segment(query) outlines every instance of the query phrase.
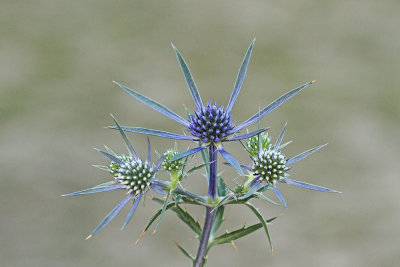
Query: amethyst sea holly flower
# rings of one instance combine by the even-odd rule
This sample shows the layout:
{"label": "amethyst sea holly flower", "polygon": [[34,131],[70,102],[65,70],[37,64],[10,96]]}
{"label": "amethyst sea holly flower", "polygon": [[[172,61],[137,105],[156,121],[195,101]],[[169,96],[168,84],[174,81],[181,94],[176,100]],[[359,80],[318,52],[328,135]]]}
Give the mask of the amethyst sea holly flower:
{"label": "amethyst sea holly flower", "polygon": [[134,213],[143,195],[150,189],[152,189],[158,193],[163,194],[164,192],[165,182],[155,179],[155,175],[158,170],[165,159],[165,155],[160,158],[155,165],[151,163],[151,146],[148,138],[148,155],[147,160],[144,161],[139,158],[132,144],[123,131],[114,117],[113,118],[124,140],[129,152],[129,156],[123,155],[116,155],[113,151],[106,147],[106,151],[95,149],[107,157],[110,161],[107,166],[96,166],[112,174],[114,178],[113,180],[96,186],[91,188],[64,195],[65,196],[74,196],[109,191],[117,189],[125,190],[127,195],[118,205],[114,207],[87,238],[88,239],[97,233],[107,225],[120,211],[129,201],[133,200],[133,205],[124,222],[122,229],[128,224]]}
{"label": "amethyst sea holly flower", "polygon": [[[271,186],[281,203],[287,208],[286,202],[283,196],[276,186],[277,183],[286,183],[305,188],[318,191],[334,193],[341,193],[338,191],[319,186],[287,178],[290,175],[286,172],[290,170],[290,165],[307,157],[327,145],[326,144],[311,149],[291,158],[286,158],[281,149],[282,148],[281,144],[286,128],[285,124],[274,146],[269,143],[262,142],[261,140],[266,139],[260,133],[259,137],[252,137],[253,140],[249,140],[248,144],[254,144],[254,139],[259,139],[258,143],[257,156],[252,155],[251,158],[253,162],[251,167],[242,166],[252,174],[249,178],[251,187],[249,192],[253,192],[257,190],[261,184],[266,184]],[[254,152],[254,145],[251,147]]]}
{"label": "amethyst sea holly flower", "polygon": [[[238,171],[240,175],[244,175],[241,169],[239,162],[229,153],[223,147],[221,143],[231,141],[236,141],[251,137],[267,130],[267,128],[257,130],[249,133],[238,135],[238,133],[269,113],[315,81],[309,82],[299,87],[294,89],[283,95],[239,125],[235,126],[234,122],[231,117],[231,111],[240,91],[245,76],[255,40],[253,40],[250,45],[239,69],[235,84],[226,108],[222,105],[218,106],[209,102],[204,105],[196,85],[188,67],[184,59],[174,45],[172,45],[175,52],[184,75],[185,79],[195,103],[196,107],[193,114],[189,114],[188,119],[185,119],[161,104],[119,83],[115,83],[133,97],[157,111],[185,126],[188,131],[192,136],[178,134],[157,130],[139,127],[121,127],[124,131],[144,134],[158,136],[172,139],[198,141],[200,146],[189,150],[174,157],[170,160],[177,160],[198,152],[210,146],[214,146],[224,159],[232,165]],[[109,127],[115,129],[117,127]]]}

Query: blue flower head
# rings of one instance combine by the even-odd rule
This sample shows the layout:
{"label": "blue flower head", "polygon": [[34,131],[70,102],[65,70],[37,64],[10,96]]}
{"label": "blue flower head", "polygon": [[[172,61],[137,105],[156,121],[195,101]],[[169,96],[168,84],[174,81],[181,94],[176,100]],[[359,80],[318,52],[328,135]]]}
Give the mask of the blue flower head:
{"label": "blue flower head", "polygon": [[[252,52],[255,40],[253,40],[250,45],[239,69],[235,84],[226,108],[221,105],[208,103],[204,105],[196,85],[188,67],[184,59],[174,45],[172,45],[177,57],[188,87],[196,105],[195,111],[186,119],[159,103],[119,83],[115,82],[119,87],[138,100],[166,116],[176,121],[186,127],[191,136],[178,134],[157,130],[139,127],[120,127],[125,131],[158,136],[173,139],[198,141],[200,146],[174,156],[171,160],[177,160],[198,152],[212,145],[216,147],[225,160],[226,160],[237,170],[240,175],[244,175],[238,161],[222,147],[222,142],[236,141],[248,138],[267,130],[267,128],[257,130],[249,133],[238,135],[238,133],[269,113],[315,81],[309,82],[299,87],[294,89],[283,95],[239,125],[235,126],[230,114],[236,100],[238,96],[245,77],[248,65]],[[111,127],[110,128],[117,129],[117,127]]]}
{"label": "blue flower head", "polygon": [[165,159],[165,155],[160,158],[155,165],[151,163],[151,146],[148,138],[148,155],[147,160],[143,161],[137,154],[132,144],[123,131],[114,117],[113,118],[124,140],[129,152],[129,156],[123,155],[116,155],[113,151],[106,147],[107,151],[97,150],[108,158],[109,162],[108,166],[95,166],[107,171],[113,175],[114,180],[96,186],[91,188],[64,195],[65,196],[74,196],[109,191],[117,189],[122,189],[126,191],[127,196],[116,206],[107,215],[87,238],[88,239],[97,233],[107,225],[120,211],[130,200],[133,200],[133,205],[124,222],[122,229],[128,224],[134,213],[142,197],[148,190],[152,189],[158,193],[163,194],[166,184],[162,181],[155,179],[156,173]]}

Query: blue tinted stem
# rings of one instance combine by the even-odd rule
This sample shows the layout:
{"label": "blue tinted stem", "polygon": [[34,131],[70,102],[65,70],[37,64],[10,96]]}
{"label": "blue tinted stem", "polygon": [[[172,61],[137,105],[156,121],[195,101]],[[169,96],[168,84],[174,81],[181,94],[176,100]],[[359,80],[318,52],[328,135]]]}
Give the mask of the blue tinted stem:
{"label": "blue tinted stem", "polygon": [[209,162],[211,162],[210,167],[209,179],[208,196],[214,201],[216,197],[217,189],[217,149],[214,145],[210,145],[209,148]]}
{"label": "blue tinted stem", "polygon": [[198,249],[196,258],[193,264],[194,267],[200,267],[204,266],[204,263],[206,259],[207,253],[207,248],[210,235],[212,227],[216,212],[217,209],[207,207],[206,210],[206,216],[204,225],[202,231],[202,235],[200,240],[200,244]]}
{"label": "blue tinted stem", "polygon": [[[197,253],[196,258],[193,264],[194,267],[199,267],[203,266],[206,259],[207,251],[208,244],[213,223],[215,217],[216,209],[207,207],[206,210],[206,216],[203,228],[199,247]],[[214,202],[216,197],[217,191],[217,149],[214,145],[210,145],[209,150],[209,161],[212,163],[210,164],[209,181],[208,195]]]}

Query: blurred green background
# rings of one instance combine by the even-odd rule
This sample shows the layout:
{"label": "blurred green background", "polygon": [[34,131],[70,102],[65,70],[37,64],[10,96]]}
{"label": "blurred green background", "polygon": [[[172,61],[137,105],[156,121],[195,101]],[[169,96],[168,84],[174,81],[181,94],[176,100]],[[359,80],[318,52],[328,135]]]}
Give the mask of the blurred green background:
{"label": "blurred green background", "polygon": [[[273,207],[265,202],[256,202],[267,218],[284,213],[270,228],[275,250],[274,256],[269,252],[264,232],[259,231],[237,242],[238,251],[228,244],[212,250],[209,256],[209,266],[373,266],[396,266],[400,260],[399,160],[400,68],[400,2],[395,0],[340,1],[105,1],[101,0],[65,1],[57,0],[19,1],[1,0],[0,11],[0,167],[2,173],[0,187],[0,266],[189,266],[189,262],[174,245],[174,239],[194,254],[198,244],[190,231],[169,211],[156,235],[147,234],[138,245],[133,244],[158,205],[148,201],[138,209],[132,221],[124,231],[119,230],[128,209],[124,210],[114,221],[92,240],[83,240],[122,197],[120,191],[65,199],[59,195],[106,182],[110,176],[90,166],[107,162],[94,148],[105,144],[119,152],[126,152],[118,132],[101,128],[112,123],[109,113],[113,113],[123,125],[148,127],[181,133],[182,127],[133,99],[111,82],[116,80],[159,101],[184,116],[182,103],[191,109],[194,105],[169,42],[178,47],[188,63],[204,100],[212,99],[221,104],[227,103],[240,63],[251,40],[257,38],[248,73],[232,113],[238,123],[243,121],[283,93],[313,79],[318,81],[265,118],[262,125],[271,127],[270,134],[275,138],[286,120],[288,124],[286,140],[295,140],[284,152],[292,155],[328,141],[329,146],[295,166],[291,172],[293,178],[344,191],[341,195],[325,194],[282,185],[281,189],[290,208]],[[228,222],[222,231],[258,222],[250,210],[233,207],[227,209]],[[205,180],[198,174],[184,184],[199,193],[206,192]],[[159,151],[172,146],[173,141],[152,137],[153,146]],[[250,162],[237,143],[227,148],[244,163]],[[145,136],[130,135],[141,155],[145,154]],[[188,207],[202,223],[205,215],[202,209]],[[228,169],[224,174],[228,181],[235,173]],[[182,141],[179,146],[182,151],[190,144]]]}

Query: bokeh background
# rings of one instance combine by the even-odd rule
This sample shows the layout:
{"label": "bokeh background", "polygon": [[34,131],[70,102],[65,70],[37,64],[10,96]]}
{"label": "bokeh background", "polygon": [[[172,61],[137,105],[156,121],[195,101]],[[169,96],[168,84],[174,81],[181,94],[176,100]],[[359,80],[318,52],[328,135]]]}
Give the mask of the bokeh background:
{"label": "bokeh background", "polygon": [[[182,133],[182,127],[131,98],[111,82],[116,80],[159,101],[183,115],[183,103],[191,110],[194,105],[170,45],[173,41],[188,62],[204,100],[212,99],[221,104],[227,103],[240,63],[251,40],[257,36],[255,48],[244,84],[233,111],[233,116],[241,122],[287,91],[313,79],[318,81],[265,118],[262,125],[271,127],[270,134],[275,138],[286,120],[288,124],[286,140],[295,140],[286,150],[286,154],[292,155],[328,141],[329,146],[296,165],[291,172],[293,178],[344,191],[341,195],[320,193],[282,185],[281,189],[290,208],[273,207],[265,202],[256,202],[266,217],[283,214],[270,228],[275,250],[274,256],[269,252],[264,232],[260,231],[236,242],[237,251],[230,245],[219,246],[209,253],[209,266],[373,266],[396,266],[400,260],[399,157],[400,71],[400,2],[395,0],[283,1],[109,1],[100,0],[66,1],[57,0],[17,1],[2,0],[0,11],[0,170],[0,266],[189,266],[189,262],[174,245],[174,239],[194,254],[198,244],[190,231],[169,211],[156,235],[147,234],[138,245],[134,244],[150,216],[159,206],[149,200],[138,209],[132,221],[124,231],[119,230],[128,208],[90,242],[83,240],[122,197],[120,191],[65,199],[59,195],[106,182],[111,177],[90,165],[107,162],[94,148],[105,144],[120,152],[125,152],[119,133],[102,128],[112,123],[109,113],[113,113],[123,125],[147,127]],[[258,222],[250,210],[232,207],[227,209],[228,221],[223,231]],[[206,192],[205,180],[198,173],[184,185],[199,193]],[[173,145],[172,141],[152,137],[153,146],[160,152]],[[244,163],[250,162],[237,143],[227,148]],[[131,135],[140,154],[145,154],[145,136]],[[204,218],[204,210],[188,207],[202,223]],[[229,182],[236,175],[228,168],[223,174]],[[180,150],[186,149],[189,143],[180,142]]]}

